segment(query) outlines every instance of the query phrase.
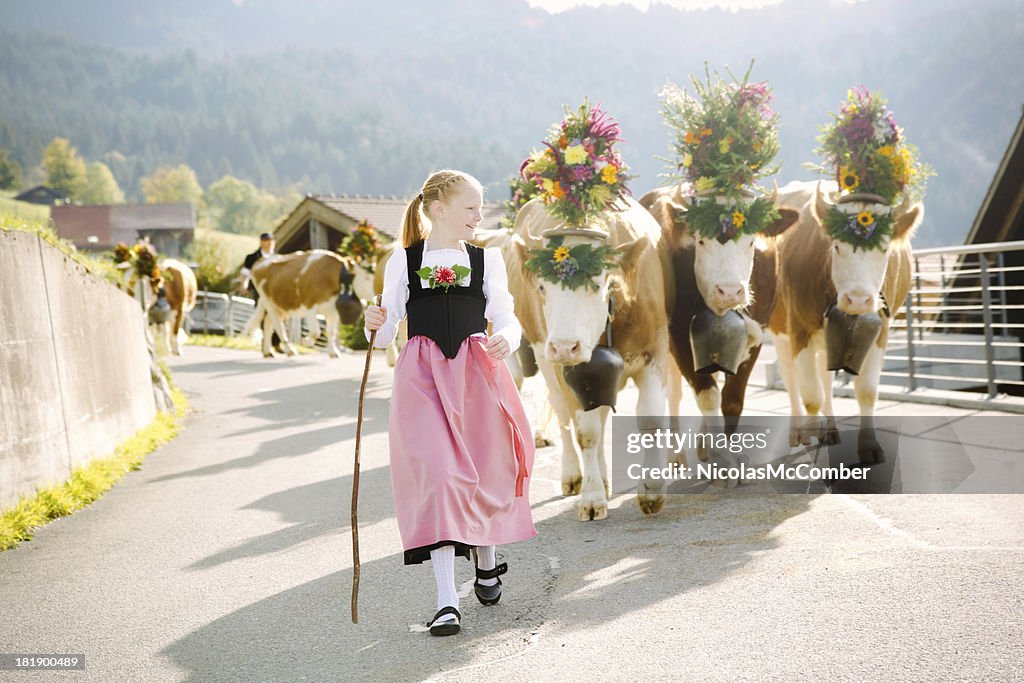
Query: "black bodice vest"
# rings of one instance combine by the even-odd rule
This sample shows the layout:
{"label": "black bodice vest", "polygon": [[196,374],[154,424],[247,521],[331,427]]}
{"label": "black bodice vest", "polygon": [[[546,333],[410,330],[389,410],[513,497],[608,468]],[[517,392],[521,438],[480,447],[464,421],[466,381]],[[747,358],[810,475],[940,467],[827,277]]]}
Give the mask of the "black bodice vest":
{"label": "black bodice vest", "polygon": [[467,243],[471,271],[469,287],[452,286],[447,289],[423,287],[416,271],[422,267],[424,241],[420,240],[406,249],[409,289],[409,297],[406,305],[409,338],[419,335],[425,336],[435,341],[449,360],[456,356],[463,341],[472,334],[486,332],[487,321],[484,315],[486,302],[483,290],[484,264],[484,253],[482,248]]}

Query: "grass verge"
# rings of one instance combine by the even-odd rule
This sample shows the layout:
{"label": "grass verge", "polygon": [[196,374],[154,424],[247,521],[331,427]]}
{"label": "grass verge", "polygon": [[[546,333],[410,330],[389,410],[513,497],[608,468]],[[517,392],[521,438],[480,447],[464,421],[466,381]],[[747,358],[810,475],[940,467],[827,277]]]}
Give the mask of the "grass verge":
{"label": "grass verge", "polygon": [[69,479],[62,483],[39,489],[35,493],[24,496],[12,507],[0,513],[0,552],[14,547],[26,540],[30,540],[34,529],[60,517],[68,515],[98,499],[128,472],[139,469],[145,457],[160,446],[172,440],[180,431],[182,420],[187,411],[188,400],[180,389],[172,385],[173,413],[159,412],[152,422],[118,445],[112,455],[93,459],[87,464],[73,470]]}

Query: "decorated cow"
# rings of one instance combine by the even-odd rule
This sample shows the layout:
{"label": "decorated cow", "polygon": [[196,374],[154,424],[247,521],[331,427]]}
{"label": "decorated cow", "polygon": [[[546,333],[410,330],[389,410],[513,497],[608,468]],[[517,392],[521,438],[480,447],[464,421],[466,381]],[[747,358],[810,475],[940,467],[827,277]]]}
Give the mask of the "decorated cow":
{"label": "decorated cow", "polygon": [[[536,184],[542,192],[518,211],[506,257],[510,287],[526,341],[532,346],[562,431],[562,487],[564,495],[579,493],[578,518],[583,521],[606,518],[609,491],[603,444],[607,418],[626,379],[632,379],[640,390],[636,412],[640,416],[664,416],[669,366],[667,318],[673,289],[659,248],[661,229],[651,215],[625,193],[626,167],[612,146],[618,139],[619,127],[598,108],[585,103],[575,112],[566,111],[566,118],[545,141],[546,150],[534,153],[521,168],[523,178]],[[659,511],[664,502],[664,491],[642,487],[637,501],[645,514]]]}
{"label": "decorated cow", "polygon": [[[770,93],[765,83],[748,83],[749,71],[740,83],[727,83],[718,77],[703,83],[693,79],[696,97],[671,84],[662,91],[662,115],[674,133],[679,184],[650,191],[639,200],[656,217],[663,231],[662,246],[669,253],[675,286],[675,303],[670,316],[671,349],[679,369],[694,391],[697,404],[704,417],[723,415],[734,419],[742,413],[747,382],[758,355],[775,298],[776,278],[775,238],[797,221],[794,209],[776,207],[775,196],[766,197],[753,190],[753,183],[773,172],[772,161],[777,151],[777,116],[769,109]],[[714,373],[721,371],[726,376],[720,392]],[[697,452],[705,460],[707,451]]]}
{"label": "decorated cow", "polygon": [[[780,201],[801,208],[798,224],[779,239],[780,276],[778,301],[769,325],[777,347],[780,373],[790,396],[793,424],[790,431],[790,445],[806,444],[813,435],[825,444],[838,442],[831,400],[831,371],[843,369],[855,374],[855,393],[861,417],[857,451],[863,462],[878,462],[885,457],[874,432],[873,415],[890,322],[904,303],[911,284],[912,255],[910,241],[923,217],[923,182],[932,171],[916,159],[916,149],[907,144],[883,98],[862,88],[850,91],[846,102],[822,135],[820,152],[826,158],[821,170],[838,179],[833,183],[791,183],[780,190]],[[825,420],[804,420],[802,416],[816,416],[823,412]]]}

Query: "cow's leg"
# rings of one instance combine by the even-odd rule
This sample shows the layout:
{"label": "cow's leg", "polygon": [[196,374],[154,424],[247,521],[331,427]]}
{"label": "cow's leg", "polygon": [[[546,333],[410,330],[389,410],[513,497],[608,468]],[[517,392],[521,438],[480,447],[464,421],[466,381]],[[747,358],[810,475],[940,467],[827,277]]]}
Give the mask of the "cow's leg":
{"label": "cow's leg", "polygon": [[827,353],[822,350],[817,353],[818,374],[823,388],[823,398],[822,411],[824,420],[818,435],[819,444],[826,445],[838,444],[840,439],[834,415],[834,410],[832,402],[833,396],[833,373],[827,369]]}
{"label": "cow's leg", "polygon": [[582,462],[582,475],[581,496],[578,506],[578,517],[579,521],[601,520],[607,517],[607,498],[600,460],[601,442],[603,435],[604,417],[609,411],[608,407],[603,406],[589,411],[576,410],[575,421],[576,441],[581,450]]}
{"label": "cow's leg", "polygon": [[[338,358],[341,354],[338,344],[338,337],[340,321],[340,317],[332,300],[321,308],[321,313],[325,316],[327,341],[327,355],[332,358]],[[314,321],[316,321],[316,333],[314,340],[319,337],[319,321],[313,316]]]}
{"label": "cow's leg", "polygon": [[804,412],[800,396],[799,384],[796,377],[791,342],[788,335],[778,334],[773,337],[777,355],[778,368],[790,402],[790,420],[789,443],[790,447],[810,444],[810,438],[801,432],[800,428]]}
{"label": "cow's leg", "polygon": [[880,463],[885,461],[884,451],[877,439],[874,426],[874,410],[877,399],[880,374],[884,358],[884,349],[872,344],[871,349],[864,362],[860,372],[855,379],[855,393],[860,411],[860,429],[858,435],[858,455],[861,462],[866,463]]}
{"label": "cow's leg", "polygon": [[[707,417],[719,417],[721,414],[722,396],[713,375],[697,375],[692,383],[694,388],[696,401],[703,418],[701,424],[701,432],[706,434],[708,427]],[[698,458],[703,462],[708,462],[710,450],[703,441],[697,450]]]}
{"label": "cow's leg", "polygon": [[809,341],[806,347],[795,353],[794,362],[795,377],[805,416],[800,422],[799,431],[799,443],[809,442],[810,435],[818,436],[819,430],[820,414],[824,399],[816,355],[819,349],[818,341],[822,333],[818,332]]}
{"label": "cow's leg", "polygon": [[179,347],[179,331],[183,323],[184,313],[182,309],[179,308],[174,311],[174,318],[170,332],[171,352],[176,356],[181,356],[182,354]]}
{"label": "cow's leg", "polygon": [[275,313],[268,307],[266,307],[262,323],[262,338],[261,342],[263,357],[272,359],[273,355],[271,340],[277,317]]}
{"label": "cow's leg", "polygon": [[[562,459],[561,478],[563,495],[574,495],[580,492],[582,477],[579,459],[571,430],[572,410],[566,398],[561,391],[556,373],[561,371],[549,362],[542,360],[542,356],[538,353],[537,362],[547,387],[549,401],[558,419],[562,444]],[[535,353],[539,350],[535,347]]]}
{"label": "cow's leg", "polygon": [[[661,427],[666,410],[666,388],[662,380],[662,374],[655,363],[650,363],[644,366],[638,377],[634,378],[638,386],[638,398],[636,410],[638,430],[642,433],[652,431]],[[664,479],[645,481],[639,483],[637,502],[643,514],[653,514],[659,512],[664,505],[666,484]],[[664,468],[667,463],[668,454],[666,449],[646,449],[644,467]]]}
{"label": "cow's leg", "polygon": [[515,384],[517,391],[522,392],[522,385],[525,379],[522,367],[519,361],[517,353],[510,353],[505,359],[505,363],[509,370]]}

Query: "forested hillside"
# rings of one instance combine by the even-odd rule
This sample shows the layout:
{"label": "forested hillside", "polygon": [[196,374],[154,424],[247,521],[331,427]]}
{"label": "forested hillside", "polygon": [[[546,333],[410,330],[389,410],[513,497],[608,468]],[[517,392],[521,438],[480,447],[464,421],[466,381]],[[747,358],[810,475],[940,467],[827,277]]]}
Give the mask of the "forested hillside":
{"label": "forested hillside", "polygon": [[560,116],[562,104],[576,105],[585,95],[600,103],[623,124],[625,158],[638,176],[631,185],[637,195],[658,184],[669,136],[658,114],[657,92],[667,79],[684,84],[688,74],[703,72],[703,60],[741,72],[755,57],[754,79],[771,81],[782,120],[780,182],[813,176],[800,165],[812,160],[817,130],[853,84],[882,90],[922,158],[939,172],[929,185],[927,221],[916,242],[922,246],[962,242],[1021,112],[1024,95],[1024,9],[1012,0],[871,0],[857,4],[792,0],[756,11],[682,11],[654,4],[646,14],[625,6],[574,9],[554,16],[519,1],[482,3],[459,0],[381,2],[305,0],[216,0],[142,4],[118,0],[81,3],[65,0],[40,3],[0,2],[0,142],[25,169],[26,183],[52,137],[66,136],[86,158],[105,161],[130,199],[141,199],[139,180],[163,163],[187,163],[204,187],[228,173],[273,191],[298,182],[300,192],[410,193],[434,167],[464,167],[489,185],[492,198],[504,198],[504,182]]}

